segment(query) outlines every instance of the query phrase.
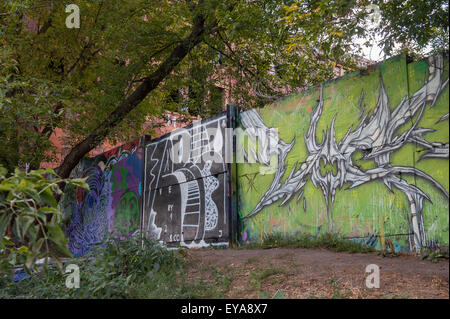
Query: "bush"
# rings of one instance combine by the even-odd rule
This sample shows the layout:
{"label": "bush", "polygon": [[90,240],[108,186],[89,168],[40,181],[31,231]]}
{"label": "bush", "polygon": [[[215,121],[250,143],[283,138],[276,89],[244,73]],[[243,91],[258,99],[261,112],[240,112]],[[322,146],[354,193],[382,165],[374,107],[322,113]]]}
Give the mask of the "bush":
{"label": "bush", "polygon": [[182,268],[185,262],[182,250],[168,250],[162,247],[158,243],[144,239],[143,241],[130,238],[125,240],[111,239],[105,245],[94,248],[87,256],[74,260],[66,261],[66,264],[75,264],[79,266],[80,272],[80,288],[67,288],[65,284],[67,275],[61,272],[55,263],[41,272],[33,274],[31,278],[14,283],[11,279],[4,278],[0,279],[0,298],[149,298],[182,298],[189,297],[189,290],[183,281]]}
{"label": "bush", "polygon": [[27,272],[36,271],[36,261],[40,258],[52,256],[59,262],[59,256],[72,257],[67,247],[67,241],[61,228],[62,213],[59,208],[54,194],[60,195],[62,192],[59,187],[62,182],[84,188],[89,188],[84,179],[60,179],[53,170],[36,170],[28,172],[23,172],[16,168],[10,175],[5,168],[0,165],[0,275],[4,273],[9,274],[13,266],[23,264]]}

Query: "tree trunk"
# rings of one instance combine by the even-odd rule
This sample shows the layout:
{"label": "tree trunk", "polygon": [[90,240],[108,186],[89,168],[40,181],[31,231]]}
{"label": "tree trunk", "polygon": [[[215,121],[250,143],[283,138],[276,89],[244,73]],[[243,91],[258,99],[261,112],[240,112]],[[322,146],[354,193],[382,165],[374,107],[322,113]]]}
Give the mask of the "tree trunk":
{"label": "tree trunk", "polygon": [[205,17],[201,15],[197,15],[194,19],[194,24],[191,33],[175,47],[168,58],[161,64],[157,70],[143,80],[142,84],[123,102],[88,136],[81,142],[71,149],[70,153],[65,157],[57,172],[62,178],[68,178],[71,171],[87,153],[101,143],[114,127],[147,96],[153,90],[164,80],[185,57],[192,49],[202,42],[204,34],[212,31],[217,21],[205,26]]}

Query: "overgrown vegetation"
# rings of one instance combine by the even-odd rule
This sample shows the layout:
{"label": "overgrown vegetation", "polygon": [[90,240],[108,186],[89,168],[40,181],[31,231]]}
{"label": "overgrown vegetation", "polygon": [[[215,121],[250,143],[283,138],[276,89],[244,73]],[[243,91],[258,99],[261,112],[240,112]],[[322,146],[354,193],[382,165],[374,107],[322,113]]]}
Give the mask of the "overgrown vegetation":
{"label": "overgrown vegetation", "polygon": [[330,288],[332,289],[333,293],[331,299],[341,299],[342,297],[341,284],[340,286],[339,280],[336,275],[336,274],[332,273],[334,274],[330,277],[329,282]]}
{"label": "overgrown vegetation", "polygon": [[[103,299],[108,298],[168,299],[185,298],[222,298],[229,291],[233,276],[232,270],[226,267],[222,269],[211,266],[203,266],[199,268],[200,276],[193,278],[189,275],[191,271],[198,268],[182,248],[170,250],[153,241],[129,238],[125,240],[111,239],[102,246],[98,246],[87,255],[77,259],[69,259],[64,262],[64,269],[70,264],[78,265],[80,272],[80,288],[67,288],[66,283],[69,273],[62,272],[58,266],[53,263],[37,272],[30,273],[30,277],[19,281],[11,273],[0,278],[0,298],[99,298]],[[280,292],[272,298],[284,298],[284,292]],[[265,278],[272,274],[265,273],[261,275]]]}
{"label": "overgrown vegetation", "polygon": [[67,247],[67,240],[61,228],[62,214],[54,196],[62,193],[59,186],[62,182],[85,188],[89,188],[84,179],[60,179],[53,170],[39,170],[24,172],[16,168],[13,173],[8,173],[7,169],[0,165],[0,275],[10,272],[11,267],[21,264],[29,271],[34,270],[37,259],[50,256],[54,257],[61,267],[58,256],[72,257]]}
{"label": "overgrown vegetation", "polygon": [[85,257],[65,262],[65,266],[72,264],[78,265],[80,272],[80,288],[67,288],[65,283],[68,275],[63,272],[54,264],[40,272],[31,274],[30,278],[15,283],[12,274],[0,279],[0,298],[15,298],[19,297],[26,298],[189,298],[194,297],[189,283],[185,281],[183,274],[183,266],[186,261],[182,250],[167,250],[155,242],[144,240],[142,244],[140,240],[130,239],[120,241],[114,238],[102,246],[97,247]]}
{"label": "overgrown vegetation", "polygon": [[[18,169],[8,174],[6,168],[0,167],[0,298],[222,298],[229,292],[234,276],[233,269],[226,267],[222,269],[210,266],[200,270],[200,276],[192,280],[188,280],[190,271],[197,266],[188,258],[185,249],[168,250],[155,242],[138,238],[130,238],[123,240],[112,238],[94,249],[84,258],[61,260],[61,256],[72,256],[67,248],[67,241],[60,227],[62,216],[54,196],[61,193],[59,184],[66,181],[69,185],[89,188],[84,179],[63,180],[56,176],[54,170],[40,170],[25,172]],[[316,236],[306,234],[288,235],[280,233],[263,236],[263,242],[244,246],[247,248],[270,248],[279,247],[302,248],[323,248],[339,252],[361,253],[376,251],[372,247],[346,239],[337,234],[326,233]],[[285,277],[290,275],[284,268],[270,266],[250,273],[248,278],[250,284],[260,298],[285,298],[285,292],[281,289],[272,296],[260,287],[263,282],[275,280],[281,276]],[[66,288],[67,275],[64,271],[68,264],[77,264],[80,270],[80,288]],[[448,251],[423,251],[421,258],[435,262],[443,258],[448,259]],[[330,286],[333,290],[333,298],[341,298],[340,287],[334,276],[330,281]],[[24,267],[25,279],[19,280],[12,270],[14,266]],[[55,262],[36,267],[36,259],[51,256]],[[257,258],[248,258],[247,265],[257,263]]]}
{"label": "overgrown vegetation", "polygon": [[[184,248],[169,250],[152,241],[129,238],[125,240],[111,239],[102,246],[96,247],[86,256],[75,260],[71,259],[64,262],[64,269],[69,264],[75,264],[79,266],[80,272],[80,287],[76,289],[67,288],[65,284],[68,275],[61,271],[55,263],[37,273],[32,273],[30,278],[16,282],[12,274],[0,278],[0,298],[155,298],[223,298],[228,295],[233,286],[233,280],[241,268],[221,267],[206,265],[199,266],[190,256]],[[247,291],[254,291],[259,298],[286,298],[286,290],[280,289],[274,293],[269,291],[266,285],[270,286],[295,274],[286,268],[270,264],[265,267],[250,270],[247,278],[249,286]],[[330,298],[352,298],[352,292],[344,288],[336,273],[331,273],[327,283],[331,293]],[[309,242],[298,240],[296,246],[291,242],[290,246],[283,247],[296,247],[301,243],[304,248],[308,242],[308,247],[325,247],[325,243],[330,250],[349,251],[347,246],[339,243],[338,239],[331,237],[316,240],[317,246]],[[245,263],[245,267],[253,265],[259,261],[253,256]],[[442,258],[437,252],[430,252],[427,258],[434,259]],[[308,298],[318,298],[314,294],[310,294]],[[279,239],[272,238],[274,242],[279,243]]]}

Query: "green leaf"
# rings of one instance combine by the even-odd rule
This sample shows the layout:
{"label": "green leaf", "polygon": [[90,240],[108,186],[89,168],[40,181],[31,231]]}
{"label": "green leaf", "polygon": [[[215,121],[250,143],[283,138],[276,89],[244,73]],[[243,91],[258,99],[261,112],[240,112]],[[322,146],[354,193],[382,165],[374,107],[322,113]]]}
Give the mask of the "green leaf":
{"label": "green leaf", "polygon": [[7,169],[2,166],[0,166],[0,178],[4,178],[8,172]]}
{"label": "green leaf", "polygon": [[0,215],[0,237],[3,237],[10,223],[11,219],[13,215],[6,212],[5,212]]}
{"label": "green leaf", "polygon": [[28,216],[22,216],[20,227],[21,229],[21,233],[24,238],[27,234],[28,230],[33,223],[34,223],[35,219],[35,218]]}
{"label": "green leaf", "polygon": [[14,246],[14,243],[12,241],[11,242],[7,236],[2,237],[4,238],[0,238],[0,256],[7,247],[8,246]]}
{"label": "green leaf", "polygon": [[0,184],[0,191],[10,191],[12,189],[12,185],[8,184],[2,184],[4,183]]}
{"label": "green leaf", "polygon": [[57,215],[61,213],[57,208],[45,206],[39,208],[38,212],[44,214],[57,214]]}
{"label": "green leaf", "polygon": [[20,229],[21,221],[22,217],[17,215],[13,222],[12,229],[13,233],[18,240],[23,241],[22,233],[21,233]]}
{"label": "green leaf", "polygon": [[31,171],[30,172],[29,174],[35,176],[42,177],[42,175],[47,174],[56,175],[55,171],[52,169],[40,169]]}
{"label": "green leaf", "polygon": [[47,227],[48,232],[50,241],[55,245],[59,252],[63,254],[68,257],[73,257],[70,251],[68,250],[67,245],[67,240],[60,226],[56,224],[48,224]]}
{"label": "green leaf", "polygon": [[29,251],[28,247],[24,246],[22,246],[18,248],[17,251],[18,253],[23,254],[28,252]]}
{"label": "green leaf", "polygon": [[87,177],[85,178],[78,178],[67,180],[67,183],[75,186],[83,188],[88,190],[90,189],[88,183],[87,185],[86,180],[89,178]]}
{"label": "green leaf", "polygon": [[10,246],[14,245],[14,243],[8,238],[10,237],[4,236],[2,239],[2,241],[5,245]]}
{"label": "green leaf", "polygon": [[44,203],[45,203],[51,206],[52,207],[57,207],[57,202],[54,197],[52,192],[49,187],[41,193],[41,197]]}
{"label": "green leaf", "polygon": [[28,238],[30,243],[35,243],[36,239],[40,229],[40,226],[38,225],[34,225],[28,229]]}
{"label": "green leaf", "polygon": [[36,260],[36,256],[33,254],[29,254],[26,259],[25,266],[28,269],[32,269],[35,265]]}

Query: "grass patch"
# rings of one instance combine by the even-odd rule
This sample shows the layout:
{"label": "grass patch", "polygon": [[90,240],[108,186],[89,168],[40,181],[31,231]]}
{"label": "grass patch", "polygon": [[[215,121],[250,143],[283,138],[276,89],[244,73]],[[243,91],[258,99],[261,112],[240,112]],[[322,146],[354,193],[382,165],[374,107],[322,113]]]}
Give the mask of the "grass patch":
{"label": "grass patch", "polygon": [[448,251],[434,250],[428,249],[426,249],[421,252],[420,257],[421,260],[428,260],[432,262],[437,262],[441,259],[449,259],[449,253]]}
{"label": "grass patch", "polygon": [[226,269],[223,271],[216,268],[215,267],[213,272],[214,282],[214,297],[217,298],[223,298],[223,296],[230,288],[230,286],[233,280],[233,275],[231,271],[232,270]]}
{"label": "grass patch", "polygon": [[336,274],[333,274],[331,278],[330,276],[329,283],[329,284],[332,290],[333,294],[331,298],[332,299],[341,299],[342,297],[341,288],[337,277]]}
{"label": "grass patch", "polygon": [[250,284],[255,291],[257,292],[258,296],[260,296],[262,292],[261,291],[261,286],[262,282],[272,276],[279,274],[285,274],[286,272],[287,271],[283,268],[277,268],[270,266],[258,271],[254,271],[250,272],[249,280]]}
{"label": "grass patch", "polygon": [[246,262],[247,265],[256,263],[260,260],[256,257],[249,257]]}
{"label": "grass patch", "polygon": [[286,270],[283,268],[268,267],[258,272],[253,272],[250,274],[250,278],[256,280],[263,280],[273,275],[286,273]]}
{"label": "grass patch", "polygon": [[110,241],[104,247],[100,247],[94,250],[86,258],[80,258],[69,262],[78,265],[80,272],[80,287],[70,289],[65,286],[67,275],[60,271],[56,265],[52,265],[38,273],[31,274],[31,278],[17,282],[13,282],[12,275],[0,278],[0,298],[139,298],[166,299],[181,298],[199,298],[210,295],[217,296],[216,282],[220,279],[221,287],[226,286],[229,278],[225,276],[217,276],[217,280],[212,283],[200,280],[192,282],[186,280],[187,276],[186,269],[187,259],[183,250],[168,250],[162,247],[155,242],[145,241],[143,246],[138,242],[129,239],[124,241]]}
{"label": "grass patch", "polygon": [[190,264],[185,270],[183,281],[190,280],[190,283],[187,287],[191,290],[189,298],[224,298],[225,295],[229,290],[234,277],[234,274],[232,269],[226,266],[223,269],[216,266],[201,266],[198,270],[197,275],[192,276],[192,269],[198,265]]}
{"label": "grass patch", "polygon": [[353,296],[353,293],[350,291],[344,292],[340,282],[336,274],[334,273],[333,273],[329,280],[329,284],[331,288],[332,292],[331,300],[332,299],[338,299],[349,298]]}
{"label": "grass patch", "polygon": [[397,252],[394,252],[390,250],[382,250],[378,252],[378,256],[379,255],[383,257],[397,257],[401,256],[401,253]]}
{"label": "grass patch", "polygon": [[362,243],[353,241],[345,238],[337,234],[327,233],[322,234],[316,237],[308,234],[302,234],[292,235],[280,233],[269,234],[264,236],[262,244],[258,243],[251,243],[242,247],[247,249],[258,248],[268,249],[277,247],[292,248],[323,248],[339,252],[362,253],[374,252],[375,249]]}

